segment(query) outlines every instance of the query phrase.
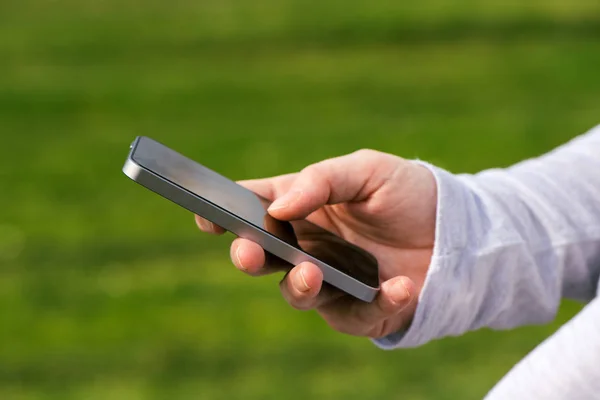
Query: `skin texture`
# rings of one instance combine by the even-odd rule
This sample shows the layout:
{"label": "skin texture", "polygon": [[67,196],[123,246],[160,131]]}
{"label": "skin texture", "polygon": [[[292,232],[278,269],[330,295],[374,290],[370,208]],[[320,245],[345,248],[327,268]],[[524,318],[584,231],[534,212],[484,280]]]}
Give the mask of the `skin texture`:
{"label": "skin texture", "polygon": [[[307,167],[298,173],[263,179],[244,181],[240,184],[273,202],[268,211],[276,219],[291,221],[305,218],[373,254],[378,259],[381,289],[373,303],[365,303],[323,284],[321,271],[312,263],[303,263],[292,268],[280,283],[281,294],[289,304],[299,310],[316,310],[331,327],[340,332],[352,335],[379,338],[407,327],[412,319],[430,262],[434,244],[437,197],[435,179],[427,168],[396,156],[371,150],[360,150],[348,155],[326,160]],[[281,262],[266,254],[259,245],[248,240],[236,238],[231,245],[231,258],[236,267],[249,275],[256,276],[281,270]],[[202,231],[221,235],[225,230],[196,215],[196,222]]]}

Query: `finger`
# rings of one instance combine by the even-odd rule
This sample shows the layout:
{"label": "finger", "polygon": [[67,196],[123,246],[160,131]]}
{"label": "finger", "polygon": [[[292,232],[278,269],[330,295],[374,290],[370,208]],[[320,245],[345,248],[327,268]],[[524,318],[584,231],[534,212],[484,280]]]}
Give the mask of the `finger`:
{"label": "finger", "polygon": [[235,266],[240,270],[251,275],[256,276],[264,274],[264,268],[266,259],[264,251],[261,246],[256,243],[246,239],[240,238],[236,238],[232,243],[230,250],[231,259]]}
{"label": "finger", "polygon": [[230,257],[235,266],[241,271],[253,276],[260,276],[276,272],[284,271],[288,271],[292,268],[291,264],[269,253],[265,252],[261,246],[251,240],[240,238],[236,238],[232,243],[230,250]]}
{"label": "finger", "polygon": [[365,200],[386,182],[402,164],[397,157],[370,150],[362,150],[348,155],[323,161],[306,168],[297,175],[287,191],[282,196],[278,196],[269,209],[269,213],[275,218],[285,220],[292,220],[305,218],[313,212],[326,204],[334,204],[342,202],[359,202]]}
{"label": "finger", "polygon": [[220,235],[224,233],[225,233],[225,229],[197,215],[195,215],[195,220],[197,225],[201,231],[211,234]]}
{"label": "finger", "polygon": [[376,338],[385,336],[400,329],[403,324],[407,321],[398,316],[412,303],[416,289],[414,283],[408,277],[397,277],[387,281],[382,284],[380,293],[377,297],[375,302],[371,303],[356,303],[353,310],[355,320],[360,321],[365,321],[365,326],[372,326],[371,330],[365,336]]}
{"label": "finger", "polygon": [[321,305],[340,297],[343,293],[324,284],[322,271],[315,265],[311,263],[306,262],[298,265],[291,270],[280,283],[280,289],[285,300],[293,307],[300,310],[307,310],[319,307]]}
{"label": "finger", "polygon": [[416,290],[413,282],[408,277],[396,277],[382,283],[380,292],[373,303],[368,303],[349,298],[342,301],[331,303],[320,308],[319,312],[333,328],[341,332],[353,335],[374,337],[382,337],[399,330],[406,324],[409,318],[402,318],[402,312],[407,309],[414,299]]}
{"label": "finger", "polygon": [[286,192],[294,181],[297,174],[289,174],[268,178],[237,181],[237,183],[266,199],[272,201]]}

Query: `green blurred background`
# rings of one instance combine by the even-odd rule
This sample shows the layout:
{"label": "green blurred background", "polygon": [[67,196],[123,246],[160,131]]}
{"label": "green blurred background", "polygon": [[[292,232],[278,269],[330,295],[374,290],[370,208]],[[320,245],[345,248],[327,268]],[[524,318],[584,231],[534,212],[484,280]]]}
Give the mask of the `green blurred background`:
{"label": "green blurred background", "polygon": [[428,160],[456,172],[473,172],[486,167],[504,166],[550,149],[598,123],[600,90],[600,1],[531,0],[527,2],[494,0],[348,1],[278,0],[231,1],[147,0],[73,1],[0,1],[0,341],[0,399],[472,399],[481,398],[518,360],[577,311],[579,305],[565,303],[555,324],[506,332],[482,331],[434,342],[420,349],[384,352],[364,340],[333,333],[315,314],[294,311],[279,297],[278,277],[248,278],[230,266],[227,250],[231,237],[207,237],[196,230],[190,214],[130,182],[120,171],[132,139],[139,134],[151,136],[235,179],[273,175],[297,170],[310,163],[366,147]]}

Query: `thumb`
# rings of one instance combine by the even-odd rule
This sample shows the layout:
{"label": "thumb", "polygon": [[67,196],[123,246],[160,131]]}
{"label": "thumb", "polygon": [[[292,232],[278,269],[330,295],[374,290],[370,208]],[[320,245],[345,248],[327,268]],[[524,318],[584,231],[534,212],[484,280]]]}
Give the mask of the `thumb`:
{"label": "thumb", "polygon": [[324,318],[337,330],[348,334],[376,338],[383,337],[404,328],[411,320],[416,298],[416,288],[414,282],[406,276],[399,276],[382,283],[380,292],[374,301],[370,303],[360,301],[346,297],[341,300],[320,306],[319,311]]}
{"label": "thumb", "polygon": [[406,323],[413,319],[410,314],[410,306],[414,303],[416,290],[413,281],[406,277],[396,277],[387,281],[382,284],[380,293],[373,303],[357,303],[354,309],[354,314],[355,320],[364,321],[366,327],[370,327],[367,332],[367,336],[374,338],[384,337],[405,327]]}
{"label": "thumb", "polygon": [[375,322],[382,319],[386,318],[401,312],[404,308],[410,304],[414,296],[415,288],[413,281],[409,278],[404,276],[400,276],[391,279],[382,283],[380,292],[373,303],[356,303],[354,310],[355,315],[358,320]]}
{"label": "thumb", "polygon": [[267,211],[274,217],[281,220],[292,220],[303,219],[326,204],[335,204],[345,202],[359,202],[367,199],[383,185],[394,172],[398,165],[399,158],[372,150],[360,150],[348,155],[326,160],[308,167],[300,172],[285,194],[274,201]]}

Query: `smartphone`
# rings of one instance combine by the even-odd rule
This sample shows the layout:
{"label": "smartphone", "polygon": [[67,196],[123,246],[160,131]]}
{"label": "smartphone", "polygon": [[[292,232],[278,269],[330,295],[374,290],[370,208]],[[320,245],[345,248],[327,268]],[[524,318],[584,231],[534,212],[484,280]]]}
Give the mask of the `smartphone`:
{"label": "smartphone", "polygon": [[290,264],[290,268],[303,262],[311,262],[320,268],[326,283],[365,302],[372,302],[379,290],[378,261],[372,254],[348,242],[336,235],[306,220],[288,222],[277,220],[267,213],[269,201],[229,179],[150,138],[142,136],[135,138],[122,171],[133,181],[238,236],[256,242],[267,252]]}

